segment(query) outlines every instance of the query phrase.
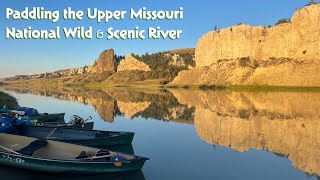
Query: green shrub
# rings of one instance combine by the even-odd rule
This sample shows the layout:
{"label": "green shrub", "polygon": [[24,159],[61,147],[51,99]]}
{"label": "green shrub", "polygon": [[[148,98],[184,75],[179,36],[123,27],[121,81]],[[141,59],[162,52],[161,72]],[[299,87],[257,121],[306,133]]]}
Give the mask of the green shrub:
{"label": "green shrub", "polygon": [[2,92],[0,92],[0,108],[1,108],[5,105],[8,107],[6,108],[12,109],[16,109],[18,105],[16,98],[13,97],[6,93]]}
{"label": "green shrub", "polygon": [[196,65],[196,63],[194,59],[192,54],[188,53],[186,54],[179,54],[179,56],[183,59],[185,64],[188,66],[189,65],[193,67],[197,66]]}
{"label": "green shrub", "polygon": [[277,25],[290,22],[290,19],[284,18],[283,18],[279,20],[278,21],[275,25]]}
{"label": "green shrub", "polygon": [[199,89],[204,90],[216,90],[222,89],[226,88],[222,86],[210,85],[201,85],[200,84]]}
{"label": "green shrub", "polygon": [[310,0],[306,6],[313,5],[314,4],[316,4],[319,3],[314,0]]}
{"label": "green shrub", "polygon": [[250,57],[243,57],[239,59],[239,64],[241,67],[245,67],[249,65],[247,64],[250,64]]}
{"label": "green shrub", "polygon": [[[160,52],[158,53],[149,54],[147,53],[140,56],[138,55],[132,54],[132,56],[136,58],[136,59],[145,63],[149,66],[152,71],[151,78],[155,79],[162,78],[172,80],[177,76],[180,71],[185,70],[188,68],[183,66],[182,67],[176,66],[172,66],[169,64],[171,60],[172,59],[164,55],[170,53],[168,52]],[[192,64],[191,61],[192,55],[188,54],[183,56],[187,59],[187,62]]]}

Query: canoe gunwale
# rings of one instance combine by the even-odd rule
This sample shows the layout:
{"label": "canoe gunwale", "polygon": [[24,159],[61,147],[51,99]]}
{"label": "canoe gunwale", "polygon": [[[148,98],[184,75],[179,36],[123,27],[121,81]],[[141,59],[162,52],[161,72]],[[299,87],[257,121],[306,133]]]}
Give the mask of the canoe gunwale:
{"label": "canoe gunwale", "polygon": [[[72,133],[73,130],[77,131],[86,132],[92,133],[94,135],[92,137],[84,138],[78,137],[80,138],[53,137],[56,135],[54,134],[47,139],[49,140],[58,141],[82,145],[82,144],[86,146],[87,145],[82,143],[90,143],[91,142],[93,146],[115,145],[127,144],[131,144],[134,136],[135,134],[134,132],[116,131],[107,131],[93,130],[89,130],[77,128],[72,128],[56,127],[57,131],[60,130],[62,131],[66,129],[71,130],[70,132],[64,132],[67,133]],[[39,126],[31,126],[23,128],[30,128],[31,130],[24,132],[23,131],[19,133],[19,129],[17,132],[17,135],[21,135],[23,136],[39,138],[41,139],[41,137],[31,133],[31,134],[27,132],[32,131],[36,132],[42,128],[48,131],[48,133],[49,133],[56,128],[53,127]],[[95,135],[100,132],[102,134],[98,136]]]}
{"label": "canoe gunwale", "polygon": [[[14,156],[14,157],[27,159],[44,161],[53,162],[71,163],[75,163],[92,164],[114,164],[115,162],[115,161],[94,161],[90,160],[84,161],[86,160],[71,159],[65,160],[57,159],[53,159],[37,157],[30,156],[21,154],[22,155],[19,155],[7,152],[1,151],[0,150],[0,155],[4,154],[7,156]],[[117,161],[116,162],[127,163],[131,163],[140,161],[144,161],[149,160],[149,158],[133,155],[122,153],[118,153],[124,155],[128,155],[134,157],[132,160]]]}

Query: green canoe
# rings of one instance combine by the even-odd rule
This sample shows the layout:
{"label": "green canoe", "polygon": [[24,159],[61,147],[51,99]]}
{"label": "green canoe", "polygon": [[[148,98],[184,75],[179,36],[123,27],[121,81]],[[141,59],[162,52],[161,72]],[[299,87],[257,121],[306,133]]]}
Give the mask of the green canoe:
{"label": "green canoe", "polygon": [[29,119],[32,120],[37,120],[39,122],[65,122],[64,116],[65,118],[65,113],[56,113],[52,114],[44,113],[40,113],[40,114],[32,116],[28,116]]}
{"label": "green canoe", "polygon": [[87,146],[98,147],[104,147],[114,145],[124,145],[131,144],[134,137],[134,132],[125,132],[109,131],[87,130],[83,129],[51,127],[31,126],[25,126],[27,127],[17,128],[13,134],[23,136],[32,137],[40,139],[47,139],[75,144]]}
{"label": "green canoe", "polygon": [[44,122],[42,123],[36,123],[33,125],[38,126],[56,127],[73,128],[80,128],[90,130],[92,130],[94,126],[94,122],[86,122],[82,124],[77,124],[67,123],[51,122]]}
{"label": "green canoe", "polygon": [[77,145],[49,140],[41,140],[34,138],[0,133],[0,164],[12,167],[25,169],[35,171],[50,173],[75,174],[88,174],[107,173],[116,172],[137,171],[141,170],[145,162],[148,158],[120,153]]}
{"label": "green canoe", "polygon": [[49,180],[146,180],[146,179],[142,171],[137,171],[121,173],[108,173],[102,174],[88,175],[78,174],[80,175],[68,174],[57,174],[51,175],[47,173],[31,172],[27,170],[8,167],[6,166],[0,166],[0,176],[3,177],[10,177],[10,180],[34,180],[38,179]]}

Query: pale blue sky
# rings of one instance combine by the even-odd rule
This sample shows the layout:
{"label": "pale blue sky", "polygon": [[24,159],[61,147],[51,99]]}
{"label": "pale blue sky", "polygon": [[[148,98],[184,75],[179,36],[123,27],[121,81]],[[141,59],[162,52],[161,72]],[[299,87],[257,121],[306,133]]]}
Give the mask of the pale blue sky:
{"label": "pale blue sky", "polygon": [[[291,17],[296,8],[304,7],[308,0],[240,0],[219,1],[207,0],[199,0],[195,1],[187,0],[172,0],[168,1],[150,0],[92,0],[88,1],[70,0],[59,1],[49,0],[0,0],[1,4],[0,11],[0,78],[11,76],[18,74],[30,74],[46,72],[61,69],[89,65],[98,57],[99,53],[105,49],[114,48],[117,54],[124,55],[132,52],[135,53],[155,52],[188,47],[195,47],[199,37],[213,29],[215,25],[222,28],[234,25],[240,22],[252,25],[273,25],[278,19]],[[60,21],[54,24],[49,21],[25,21],[27,20],[14,21],[5,19],[5,8],[10,8],[20,10],[27,6],[30,7],[43,7],[48,10],[60,10],[70,7],[77,10],[85,10],[88,8],[97,8],[101,10],[130,10],[130,8],[138,9],[144,7],[151,10],[175,10],[180,7],[184,7],[184,19],[173,21],[147,21],[129,20],[128,16],[125,20],[98,24],[93,21],[84,20],[82,21]],[[48,29],[58,26],[62,27],[85,26],[93,26],[94,29],[101,29],[105,30],[112,26],[116,29],[133,29],[136,25],[142,29],[146,29],[152,27],[160,26],[164,29],[182,29],[183,33],[179,40],[74,40],[62,38],[58,40],[9,40],[5,39],[5,27],[14,27],[22,29],[27,27],[31,25],[33,29]]]}

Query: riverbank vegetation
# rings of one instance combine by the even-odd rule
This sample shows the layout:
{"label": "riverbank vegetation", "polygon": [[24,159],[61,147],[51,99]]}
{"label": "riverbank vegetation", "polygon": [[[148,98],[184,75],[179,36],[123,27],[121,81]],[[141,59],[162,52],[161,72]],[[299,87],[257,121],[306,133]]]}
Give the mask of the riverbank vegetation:
{"label": "riverbank vegetation", "polygon": [[6,93],[0,91],[0,108],[1,108],[5,105],[8,107],[6,108],[12,109],[16,109],[18,105],[17,100],[17,99]]}
{"label": "riverbank vegetation", "polygon": [[160,52],[156,53],[150,54],[147,53],[142,55],[138,55],[132,54],[132,56],[138,60],[143,62],[149,66],[151,70],[151,72],[145,73],[147,75],[146,79],[154,79],[165,78],[169,80],[173,80],[178,74],[180,71],[188,69],[187,68],[187,66],[174,66],[170,65],[170,61],[173,60],[169,57],[165,55],[169,53],[170,52]]}

